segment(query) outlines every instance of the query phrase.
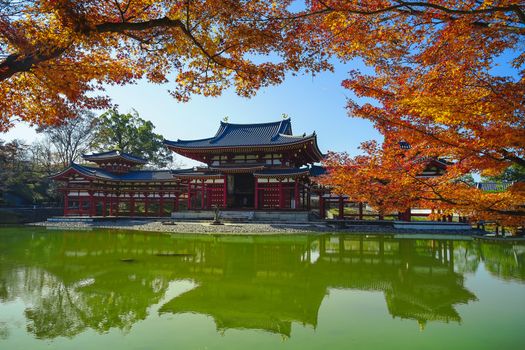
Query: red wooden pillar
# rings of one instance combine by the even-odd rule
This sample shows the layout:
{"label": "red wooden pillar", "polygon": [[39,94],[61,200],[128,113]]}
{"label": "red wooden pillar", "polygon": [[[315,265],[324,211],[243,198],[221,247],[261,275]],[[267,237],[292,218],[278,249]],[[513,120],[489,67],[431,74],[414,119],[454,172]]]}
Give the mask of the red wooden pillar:
{"label": "red wooden pillar", "polygon": [[254,176],[255,188],[254,205],[254,209],[256,210],[258,209],[259,197],[258,179],[258,178]]}
{"label": "red wooden pillar", "polygon": [[115,217],[118,217],[119,215],[119,194],[116,194],[115,213]]}
{"label": "red wooden pillar", "polygon": [[299,201],[299,183],[297,178],[295,179],[294,188],[294,194],[295,208],[296,210],[300,210]]}
{"label": "red wooden pillar", "polygon": [[344,219],[344,201],[342,196],[339,196],[339,219]]}
{"label": "red wooden pillar", "polygon": [[111,192],[111,196],[109,202],[109,215],[112,216],[113,216],[113,195]]}
{"label": "red wooden pillar", "polygon": [[159,203],[158,216],[161,217],[163,216],[164,212],[163,208],[164,206],[164,194],[165,193],[161,192],[159,194]]}
{"label": "red wooden pillar", "polygon": [[131,216],[135,216],[135,194],[134,192],[130,192],[129,195],[129,215]]}
{"label": "red wooden pillar", "polygon": [[306,190],[307,191],[306,196],[307,210],[310,211],[311,209],[311,190],[309,186]]}
{"label": "red wooden pillar", "polygon": [[224,175],[223,184],[223,208],[226,208],[227,206],[227,175]]}
{"label": "red wooden pillar", "polygon": [[145,197],[144,202],[144,211],[145,211],[144,215],[147,216],[148,216],[148,193],[145,192],[143,193]]}
{"label": "red wooden pillar", "polygon": [[102,211],[102,216],[105,217],[106,217],[107,205],[107,192],[104,192],[103,194]]}
{"label": "red wooden pillar", "polygon": [[205,197],[206,187],[207,187],[205,183],[205,179],[202,179],[201,182],[201,209],[205,209],[206,208],[205,201]]}
{"label": "red wooden pillar", "polygon": [[301,205],[301,209],[305,208],[306,204],[306,186],[303,184],[302,184],[300,192],[302,207]]}
{"label": "red wooden pillar", "polygon": [[325,204],[325,200],[322,193],[320,193],[319,196],[319,207],[320,215],[321,219],[325,219],[326,215]]}
{"label": "red wooden pillar", "polygon": [[359,202],[359,220],[363,220],[363,203],[361,202]]}
{"label": "red wooden pillar", "polygon": [[93,192],[94,191],[90,190],[88,192],[89,198],[88,196],[89,202],[88,216],[92,217],[93,215],[94,217],[95,212],[94,197]]}
{"label": "red wooden pillar", "polygon": [[66,216],[68,215],[69,201],[69,191],[66,187],[66,190],[64,192],[64,216]]}
{"label": "red wooden pillar", "polygon": [[282,209],[284,207],[284,203],[283,192],[282,180],[279,180],[278,188],[279,194],[279,209]]}
{"label": "red wooden pillar", "polygon": [[188,203],[187,204],[188,210],[191,209],[192,209],[191,206],[191,192],[192,180],[188,180],[188,197],[187,199]]}
{"label": "red wooden pillar", "polygon": [[175,196],[174,206],[172,207],[174,207],[174,211],[178,211],[179,209],[179,198],[180,194],[178,192]]}

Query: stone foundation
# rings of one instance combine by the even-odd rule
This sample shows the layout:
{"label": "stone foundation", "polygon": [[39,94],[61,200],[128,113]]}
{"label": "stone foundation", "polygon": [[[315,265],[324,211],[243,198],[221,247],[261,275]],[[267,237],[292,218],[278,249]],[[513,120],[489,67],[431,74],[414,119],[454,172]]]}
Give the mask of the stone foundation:
{"label": "stone foundation", "polygon": [[[309,211],[229,211],[220,211],[220,217],[222,220],[243,221],[265,221],[288,222],[309,222]],[[176,220],[212,220],[214,217],[214,211],[209,211],[205,210],[201,211],[192,211],[173,212],[171,217]]]}
{"label": "stone foundation", "polygon": [[470,224],[466,223],[461,223],[439,222],[420,222],[416,221],[412,222],[396,221],[393,223],[393,227],[397,229],[414,230],[437,230],[441,231],[456,230],[464,231],[467,230],[471,230]]}

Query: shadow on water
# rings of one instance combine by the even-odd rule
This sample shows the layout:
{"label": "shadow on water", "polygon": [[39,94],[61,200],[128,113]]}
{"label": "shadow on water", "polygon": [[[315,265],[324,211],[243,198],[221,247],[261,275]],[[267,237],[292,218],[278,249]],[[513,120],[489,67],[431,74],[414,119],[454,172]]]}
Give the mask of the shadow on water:
{"label": "shadow on water", "polygon": [[[162,234],[113,231],[73,232],[47,232],[43,229],[18,229],[0,231],[0,304],[21,298],[26,304],[27,330],[38,338],[72,337],[89,329],[102,333],[114,328],[126,331],[139,321],[147,317],[151,306],[162,302],[170,283],[179,280],[192,280],[197,286],[163,303],[158,311],[160,315],[190,313],[207,315],[213,318],[219,333],[229,329],[257,329],[290,337],[293,322],[317,328],[319,307],[330,289],[383,292],[390,316],[416,321],[422,328],[429,322],[461,322],[461,316],[456,307],[477,300],[476,296],[464,286],[464,274],[477,271],[481,261],[491,274],[505,280],[525,281],[525,246],[467,241],[398,239],[389,236],[339,235],[246,236],[169,235]],[[9,337],[9,330],[0,323],[0,338]]]}

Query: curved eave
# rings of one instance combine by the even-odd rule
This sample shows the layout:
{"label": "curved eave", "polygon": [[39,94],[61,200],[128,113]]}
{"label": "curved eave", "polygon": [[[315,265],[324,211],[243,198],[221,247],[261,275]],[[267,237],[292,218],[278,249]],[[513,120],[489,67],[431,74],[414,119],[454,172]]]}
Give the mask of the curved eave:
{"label": "curved eave", "polygon": [[296,146],[301,146],[310,142],[312,143],[312,155],[314,159],[320,160],[324,157],[318,147],[316,134],[315,133],[311,135],[292,142],[267,145],[269,144],[261,145],[241,145],[206,147],[201,147],[183,146],[167,140],[164,143],[168,148],[177,153],[192,158],[188,155],[203,154],[207,154],[221,152],[242,152],[242,153],[258,151],[272,151],[291,150],[301,148]]}
{"label": "curved eave", "polygon": [[[186,146],[179,143],[181,141],[173,141],[165,140],[164,143],[167,147],[174,149],[188,151],[193,151],[206,153],[213,152],[217,150],[227,150],[250,149],[273,148],[282,147],[301,144],[309,141],[316,138],[317,135],[313,134],[308,136],[297,139],[286,143],[266,144],[244,145],[213,146],[194,146],[188,145]],[[212,140],[210,139],[203,139],[201,140],[193,140],[195,141]]]}
{"label": "curved eave", "polygon": [[252,173],[263,169],[266,167],[263,165],[258,165],[260,166],[245,167],[239,166],[241,167],[215,167],[211,166],[209,169],[213,171],[215,171],[223,173]]}
{"label": "curved eave", "polygon": [[48,176],[49,179],[56,180],[62,180],[64,179],[62,178],[71,173],[75,173],[83,175],[85,175],[77,171],[71,166],[69,166],[60,172],[53,175]]}
{"label": "curved eave", "polygon": [[292,177],[292,178],[299,177],[303,177],[308,175],[310,171],[306,170],[304,171],[293,173],[278,173],[270,174],[272,173],[267,174],[261,173],[254,173],[255,178],[281,178]]}
{"label": "curved eave", "polygon": [[169,179],[126,179],[108,180],[111,181],[115,181],[127,183],[134,183],[153,182],[163,183],[170,182],[176,182],[179,180],[175,178],[171,178]]}
{"label": "curved eave", "polygon": [[49,176],[50,179],[56,180],[60,180],[67,176],[67,175],[74,174],[72,173],[77,174],[87,178],[93,179],[97,178],[97,177],[87,171],[80,169],[74,163],[62,171],[56,174]]}
{"label": "curved eave", "polygon": [[314,158],[316,159],[316,162],[318,162],[322,160],[325,156],[321,151],[318,146],[317,139],[317,135],[314,133],[312,136],[312,141],[313,139],[312,145]]}
{"label": "curved eave", "polygon": [[221,174],[181,174],[179,175],[174,175],[175,178],[180,180],[187,179],[219,179],[223,178],[223,175]]}

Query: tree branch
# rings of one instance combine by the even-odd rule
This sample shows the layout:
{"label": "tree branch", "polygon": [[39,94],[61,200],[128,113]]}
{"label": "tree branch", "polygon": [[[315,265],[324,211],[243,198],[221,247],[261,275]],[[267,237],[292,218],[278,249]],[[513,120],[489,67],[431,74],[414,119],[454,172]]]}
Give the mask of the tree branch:
{"label": "tree branch", "polygon": [[12,54],[6,57],[4,61],[0,62],[0,81],[6,80],[16,73],[25,72],[29,71],[32,67],[38,64],[58,57],[65,52],[68,47],[57,47],[52,50],[46,53],[36,52],[25,55],[19,54]]}
{"label": "tree branch", "polygon": [[[107,22],[96,25],[90,28],[86,26],[82,31],[84,35],[89,35],[93,32],[98,33],[122,33],[130,31],[144,31],[150,29],[162,27],[173,28],[179,28],[192,43],[199,48],[202,53],[210,60],[215,63],[226,68],[231,68],[226,66],[221,62],[217,60],[217,55],[210,54],[185,25],[178,19],[171,19],[167,17],[140,22]],[[38,52],[26,55],[18,54],[10,54],[4,61],[0,63],[0,81],[10,78],[13,75],[20,72],[26,72],[38,64],[58,57],[66,51],[67,47],[56,47],[44,54]]]}

